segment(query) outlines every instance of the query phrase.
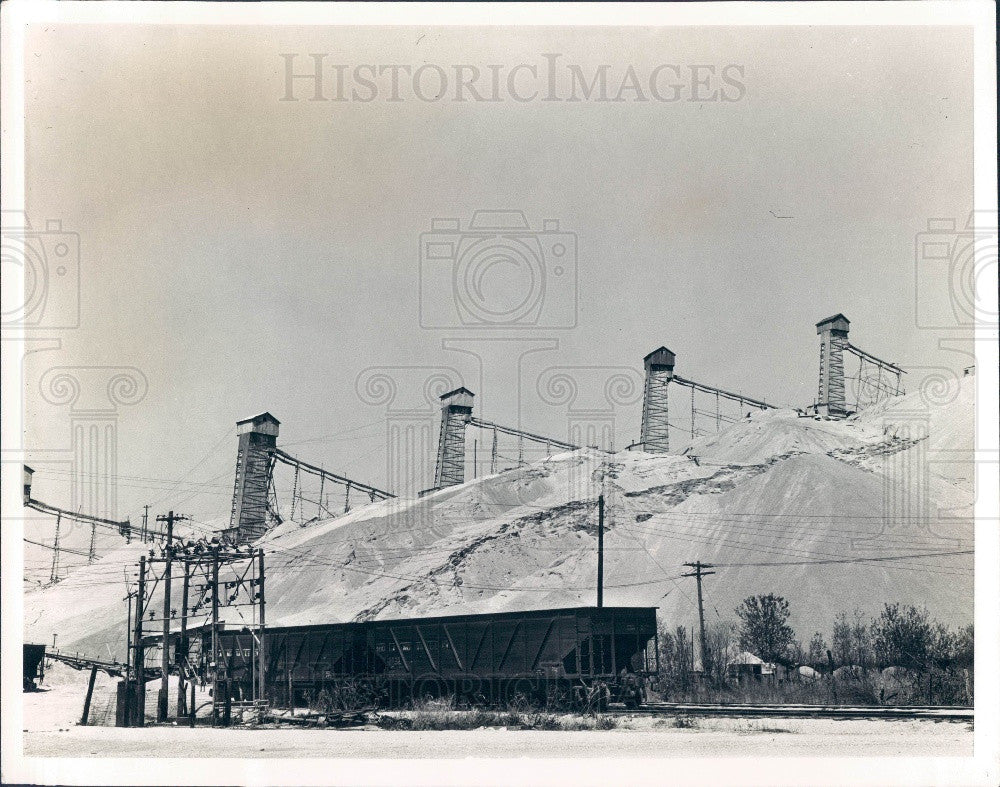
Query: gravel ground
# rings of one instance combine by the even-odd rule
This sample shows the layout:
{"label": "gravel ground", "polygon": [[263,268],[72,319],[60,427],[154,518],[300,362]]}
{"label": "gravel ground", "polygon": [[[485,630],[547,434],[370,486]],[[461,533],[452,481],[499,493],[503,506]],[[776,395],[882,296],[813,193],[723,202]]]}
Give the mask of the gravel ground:
{"label": "gravel ground", "polygon": [[970,756],[974,737],[967,723],[922,721],[904,722],[841,720],[803,720],[790,723],[762,720],[744,721],[724,719],[700,721],[697,729],[679,729],[650,720],[638,719],[634,729],[571,732],[492,729],[422,732],[365,729],[340,731],[316,729],[280,729],[258,730],[167,727],[136,729],[120,729],[104,727],[67,727],[51,731],[25,732],[25,756],[97,757],[191,757],[194,751],[208,757],[275,758],[287,757],[404,758],[526,757],[623,757],[776,755],[789,756]]}

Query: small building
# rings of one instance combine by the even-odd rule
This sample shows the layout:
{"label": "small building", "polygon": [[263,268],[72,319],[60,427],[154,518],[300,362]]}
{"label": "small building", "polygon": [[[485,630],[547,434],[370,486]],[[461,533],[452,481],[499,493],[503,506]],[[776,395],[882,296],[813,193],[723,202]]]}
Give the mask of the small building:
{"label": "small building", "polygon": [[727,677],[737,681],[747,678],[752,678],[756,680],[766,680],[770,682],[780,682],[787,679],[788,669],[782,665],[764,661],[755,655],[747,651],[743,651],[727,663],[726,669]]}
{"label": "small building", "polygon": [[37,681],[41,681],[44,676],[45,645],[29,643],[23,643],[23,691],[33,691],[37,689]]}
{"label": "small building", "polygon": [[759,680],[762,677],[765,665],[762,659],[747,651],[743,651],[728,662],[726,666],[727,676],[738,680],[744,677],[751,677]]}

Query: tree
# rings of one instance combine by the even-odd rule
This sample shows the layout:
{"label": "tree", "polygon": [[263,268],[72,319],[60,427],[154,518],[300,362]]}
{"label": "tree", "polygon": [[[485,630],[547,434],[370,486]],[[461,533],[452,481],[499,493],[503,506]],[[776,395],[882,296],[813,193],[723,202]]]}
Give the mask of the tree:
{"label": "tree", "polygon": [[831,651],[837,666],[854,665],[866,668],[871,665],[872,642],[865,615],[860,609],[854,609],[852,622],[845,611],[837,614],[834,621]]}
{"label": "tree", "polygon": [[672,631],[664,627],[660,629],[659,635],[660,657],[660,682],[667,693],[678,690],[685,690],[689,687],[691,674],[693,670],[693,659],[692,641],[690,635],[684,626],[679,626]]}
{"label": "tree", "polygon": [[767,662],[787,662],[787,653],[794,639],[794,632],[787,622],[790,614],[788,602],[784,598],[770,594],[747,597],[735,611],[741,622],[739,634],[740,646]]}
{"label": "tree", "polygon": [[858,609],[854,609],[854,622],[851,628],[851,646],[853,663],[867,670],[871,662],[871,638],[864,614]]}
{"label": "tree", "polygon": [[826,652],[828,648],[825,640],[821,632],[815,632],[809,642],[808,655],[808,664],[815,669],[820,670],[827,662]]}
{"label": "tree", "polygon": [[931,628],[931,635],[928,647],[928,657],[931,664],[941,669],[946,669],[954,664],[958,639],[954,633],[943,623],[936,621]]}
{"label": "tree", "polygon": [[974,629],[973,624],[969,624],[959,630],[955,638],[955,644],[954,663],[957,667],[971,670],[974,665]]}
{"label": "tree", "polygon": [[876,659],[880,667],[896,665],[911,669],[923,670],[932,654],[934,635],[927,610],[914,607],[910,605],[902,607],[897,603],[891,605],[887,603],[878,619],[872,622],[872,636]]}
{"label": "tree", "polygon": [[846,612],[841,612],[836,615],[833,628],[832,647],[832,653],[837,666],[844,666],[852,663],[852,636],[851,627],[847,619]]}
{"label": "tree", "polygon": [[708,651],[710,655],[710,664],[711,674],[717,678],[725,675],[726,669],[731,658],[735,655],[733,647],[735,629],[735,625],[730,622],[719,620],[707,627],[706,637],[708,641]]}

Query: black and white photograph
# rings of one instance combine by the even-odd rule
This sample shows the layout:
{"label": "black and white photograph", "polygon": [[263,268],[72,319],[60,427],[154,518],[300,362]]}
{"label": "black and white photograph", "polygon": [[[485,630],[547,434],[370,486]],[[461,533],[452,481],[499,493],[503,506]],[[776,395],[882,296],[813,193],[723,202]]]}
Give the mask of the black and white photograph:
{"label": "black and white photograph", "polygon": [[6,3],[2,4],[3,784],[763,784],[992,785],[1000,781],[1000,442],[998,436],[996,9],[994,2],[696,3]]}

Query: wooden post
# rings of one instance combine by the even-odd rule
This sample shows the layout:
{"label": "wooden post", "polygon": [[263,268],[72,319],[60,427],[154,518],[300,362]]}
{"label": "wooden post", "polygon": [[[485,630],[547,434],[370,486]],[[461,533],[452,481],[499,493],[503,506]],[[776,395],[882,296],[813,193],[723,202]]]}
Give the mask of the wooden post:
{"label": "wooden post", "polygon": [[134,620],[135,624],[133,645],[134,651],[133,658],[135,681],[135,716],[133,726],[144,726],[145,706],[145,687],[144,654],[142,639],[142,623],[145,606],[145,588],[146,556],[142,555],[140,559],[139,578],[136,600]]}
{"label": "wooden post", "polygon": [[194,727],[196,722],[196,704],[195,681],[190,682],[190,704],[188,709],[189,715],[189,721],[190,727]]}
{"label": "wooden post", "polygon": [[212,580],[212,648],[211,657],[212,679],[212,725],[216,725],[218,721],[218,690],[219,686],[218,675],[218,622],[219,606],[218,602],[219,584],[219,558],[217,550],[213,550]]}
{"label": "wooden post", "polygon": [[597,578],[597,607],[603,607],[604,546],[604,495],[600,494],[598,500],[598,555]]}
{"label": "wooden post", "polygon": [[[693,568],[695,571],[681,576],[688,577],[695,576],[697,584],[697,598],[701,654],[703,665],[703,675],[707,677],[710,673],[710,660],[705,625],[703,604],[702,577],[714,574],[715,572],[705,570],[713,565],[697,561],[693,563],[687,563],[683,565]],[[694,665],[692,656],[692,671]]]}
{"label": "wooden post", "polygon": [[259,610],[258,671],[259,688],[257,699],[262,702],[266,699],[265,665],[265,578],[264,551],[261,547],[258,551]]}
{"label": "wooden post", "polygon": [[166,555],[166,562],[164,572],[164,591],[162,633],[161,671],[161,686],[158,694],[157,711],[157,718],[160,723],[166,721],[168,713],[169,671],[171,592],[173,526],[175,518],[172,509],[166,517],[157,517],[157,521],[165,521],[167,530],[165,551]]}
{"label": "wooden post", "polygon": [[228,676],[223,681],[225,696],[223,723],[225,727],[231,726],[232,701],[230,680]]}
{"label": "wooden post", "polygon": [[189,563],[184,560],[184,574],[182,588],[182,611],[178,644],[175,649],[175,655],[179,653],[179,657],[175,659],[177,662],[179,677],[177,712],[178,720],[186,714],[186,693],[185,664],[188,660],[189,644],[187,634],[188,605],[189,597],[190,569]]}
{"label": "wooden post", "polygon": [[87,691],[80,724],[86,727],[89,723],[89,715],[98,666],[94,665],[91,669]]}

